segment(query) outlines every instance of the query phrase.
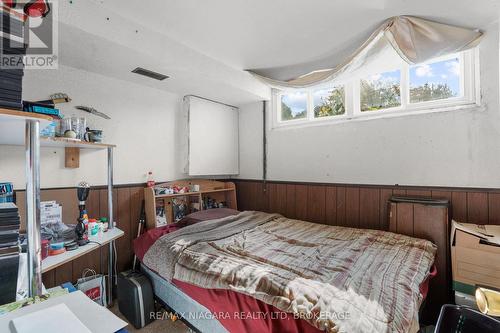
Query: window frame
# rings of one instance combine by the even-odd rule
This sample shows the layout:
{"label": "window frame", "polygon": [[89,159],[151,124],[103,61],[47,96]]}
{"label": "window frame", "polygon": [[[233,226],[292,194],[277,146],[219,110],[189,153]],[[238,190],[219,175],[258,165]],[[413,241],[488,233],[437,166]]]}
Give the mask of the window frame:
{"label": "window frame", "polygon": [[[429,60],[418,65],[428,64],[459,57],[461,74],[460,81],[461,96],[438,100],[410,103],[410,65],[403,61],[400,66],[396,66],[392,70],[400,70],[401,78],[400,84],[401,98],[401,106],[372,111],[361,111],[360,104],[360,79],[358,78],[348,81],[342,81],[334,82],[333,87],[344,86],[345,114],[314,118],[314,110],[313,91],[330,88],[324,85],[303,89],[292,89],[283,91],[273,90],[272,99],[272,108],[273,112],[272,123],[272,128],[289,127],[296,127],[321,124],[333,124],[358,119],[382,118],[388,116],[401,116],[432,112],[451,111],[461,108],[480,106],[479,67],[478,47],[458,53],[446,55]],[[307,96],[307,113],[305,118],[281,121],[281,96],[289,93],[298,91],[305,92]],[[383,70],[386,72],[391,70]]]}

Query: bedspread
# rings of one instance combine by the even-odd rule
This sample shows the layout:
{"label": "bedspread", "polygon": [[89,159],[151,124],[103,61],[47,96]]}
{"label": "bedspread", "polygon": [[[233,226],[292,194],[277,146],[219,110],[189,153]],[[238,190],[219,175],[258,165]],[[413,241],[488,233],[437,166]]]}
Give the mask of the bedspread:
{"label": "bedspread", "polygon": [[316,224],[286,218],[280,215],[257,212],[244,212],[235,216],[203,222],[182,229],[162,237],[152,245],[144,257],[144,264],[168,280],[174,279],[205,288],[231,290],[248,295],[305,320],[317,328],[330,332],[408,332],[415,331],[414,323],[418,322],[418,310],[422,300],[419,287],[426,277],[434,261],[436,247],[429,241],[382,231],[357,229]]}

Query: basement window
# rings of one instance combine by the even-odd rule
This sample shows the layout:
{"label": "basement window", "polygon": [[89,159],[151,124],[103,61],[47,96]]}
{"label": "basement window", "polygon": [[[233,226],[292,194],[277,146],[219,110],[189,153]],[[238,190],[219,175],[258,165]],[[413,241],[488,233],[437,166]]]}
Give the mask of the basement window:
{"label": "basement window", "polygon": [[478,81],[479,71],[477,49],[466,51],[434,59],[424,63],[415,65],[409,65],[404,62],[387,66],[381,71],[376,68],[364,70],[364,74],[357,77],[353,74],[351,79],[326,85],[300,90],[275,91],[273,98],[276,114],[273,120],[273,127],[283,127],[293,125],[302,125],[343,121],[360,118],[366,119],[382,117],[388,115],[400,115],[459,109],[479,105]]}

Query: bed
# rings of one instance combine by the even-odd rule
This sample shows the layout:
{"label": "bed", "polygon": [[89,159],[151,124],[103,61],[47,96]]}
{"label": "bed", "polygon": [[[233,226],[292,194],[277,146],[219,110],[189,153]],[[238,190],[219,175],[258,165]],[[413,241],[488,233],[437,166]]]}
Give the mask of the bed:
{"label": "bed", "polygon": [[418,328],[418,311],[425,297],[437,249],[432,242],[389,232],[330,226],[289,219],[277,214],[231,211],[206,221],[193,221],[156,230],[142,236],[133,243],[145,273],[151,278],[156,296],[190,323],[195,329],[205,332],[239,332],[243,331],[264,332],[416,332]]}

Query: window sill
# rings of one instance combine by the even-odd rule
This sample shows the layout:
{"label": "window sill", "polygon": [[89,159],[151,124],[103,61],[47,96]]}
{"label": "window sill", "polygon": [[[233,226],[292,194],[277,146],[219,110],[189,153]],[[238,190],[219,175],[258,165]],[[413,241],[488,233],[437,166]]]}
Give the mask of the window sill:
{"label": "window sill", "polygon": [[486,107],[473,102],[472,102],[449,106],[432,108],[405,110],[400,109],[396,110],[372,111],[367,114],[363,114],[352,116],[339,116],[326,119],[319,119],[300,121],[293,121],[293,123],[282,123],[274,124],[271,130],[282,130],[302,128],[307,127],[326,126],[354,122],[374,120],[379,119],[394,118],[436,113],[464,111],[484,111]]}

